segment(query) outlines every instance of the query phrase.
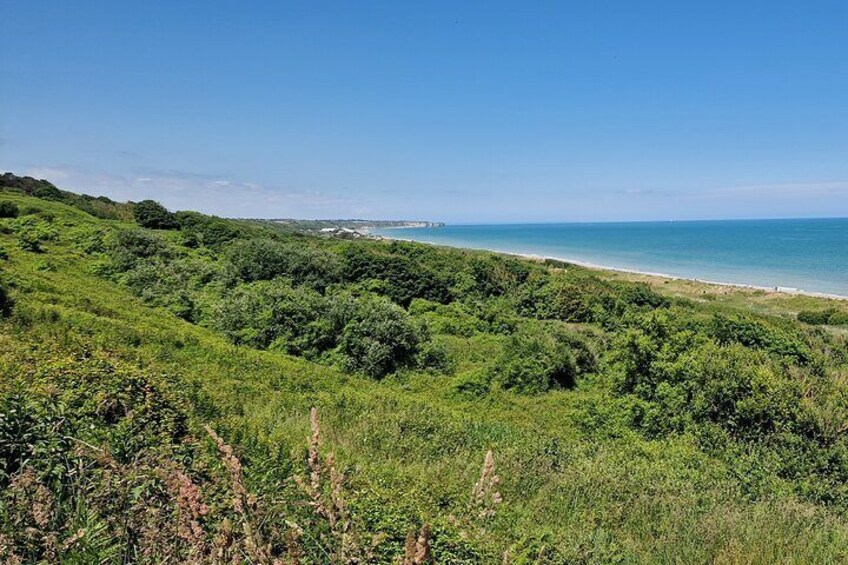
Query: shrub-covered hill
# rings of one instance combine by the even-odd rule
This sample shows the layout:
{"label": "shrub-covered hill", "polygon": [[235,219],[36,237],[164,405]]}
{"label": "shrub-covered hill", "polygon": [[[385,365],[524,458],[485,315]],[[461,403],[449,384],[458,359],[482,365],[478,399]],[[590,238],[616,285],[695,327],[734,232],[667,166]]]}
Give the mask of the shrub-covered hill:
{"label": "shrub-covered hill", "polygon": [[610,563],[662,562],[829,563],[848,561],[848,349],[843,332],[745,309],[663,296],[645,285],[612,282],[575,266],[395,242],[338,240],[144,205],[137,219],[96,217],[70,201],[16,190],[0,191],[0,313],[0,562],[21,563]]}

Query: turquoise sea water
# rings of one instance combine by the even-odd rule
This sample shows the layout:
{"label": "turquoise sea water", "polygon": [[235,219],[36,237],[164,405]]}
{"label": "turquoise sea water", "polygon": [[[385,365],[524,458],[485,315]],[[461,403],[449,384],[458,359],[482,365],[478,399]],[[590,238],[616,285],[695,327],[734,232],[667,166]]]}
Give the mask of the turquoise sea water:
{"label": "turquoise sea water", "polygon": [[848,296],[848,218],[838,219],[747,220],[662,222],[466,225],[451,225],[435,228],[409,228],[376,230],[378,235],[452,246],[552,257],[616,269],[624,269],[718,282],[791,289]]}

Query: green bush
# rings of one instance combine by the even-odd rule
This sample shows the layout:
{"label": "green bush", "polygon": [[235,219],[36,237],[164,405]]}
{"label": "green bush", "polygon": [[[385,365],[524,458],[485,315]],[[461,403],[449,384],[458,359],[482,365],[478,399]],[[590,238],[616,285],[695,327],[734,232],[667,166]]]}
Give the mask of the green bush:
{"label": "green bush", "polygon": [[0,201],[0,218],[14,218],[19,215],[19,211],[18,206],[14,202],[6,201]]}
{"label": "green bush", "polygon": [[58,237],[58,232],[49,219],[39,218],[31,216],[25,216],[12,221],[11,227],[13,231],[17,233],[19,245],[23,250],[38,253],[43,252],[43,243],[49,241],[55,241]]}
{"label": "green bush", "polygon": [[[372,296],[356,298],[348,294],[335,295],[327,298],[306,287],[294,287],[286,280],[278,278],[271,281],[259,281],[239,286],[214,309],[210,322],[234,342],[259,348],[271,348],[317,360],[337,348],[344,365],[350,370],[364,373],[373,377],[381,377],[399,368],[414,365],[423,334],[404,311],[387,300]],[[434,349],[418,361],[437,365],[446,361],[439,358],[440,351]]]}
{"label": "green bush", "polygon": [[279,276],[289,277],[297,286],[301,284],[323,289],[329,285],[339,281],[341,277],[341,267],[336,255],[312,247],[280,242],[269,239],[250,239],[235,242],[227,251],[228,271],[232,278],[247,282],[269,280]]}
{"label": "green bush", "polygon": [[526,324],[516,333],[508,339],[501,354],[496,360],[491,374],[493,380],[504,388],[526,393],[539,393],[555,388],[571,388],[580,374],[594,370],[596,361],[582,338],[555,324]]}
{"label": "green bush", "polygon": [[468,337],[487,329],[487,323],[475,316],[469,311],[467,306],[459,302],[452,302],[446,305],[432,302],[422,299],[414,299],[408,309],[410,314],[423,320],[432,333]]}
{"label": "green bush", "polygon": [[539,319],[558,320],[582,323],[604,323],[621,316],[625,309],[627,303],[611,284],[601,280],[594,276],[561,272],[534,278],[518,293],[517,308],[523,315]]}
{"label": "green bush", "polygon": [[823,325],[828,324],[831,316],[837,312],[835,309],[827,309],[825,310],[806,310],[798,313],[797,318],[800,321],[812,325]]}
{"label": "green bush", "polygon": [[218,217],[201,214],[196,212],[181,211],[174,214],[174,220],[181,230],[183,237],[183,243],[188,247],[215,247],[236,239],[242,233],[233,222]]}
{"label": "green bush", "polygon": [[316,292],[307,288],[294,288],[285,280],[277,279],[272,281],[261,281],[240,286],[219,304],[214,313],[212,323],[235,343],[261,348],[273,347],[280,350],[313,358],[334,347],[341,329],[331,322],[329,302]]}
{"label": "green bush", "polygon": [[807,310],[799,312],[797,317],[799,321],[812,325],[848,325],[848,313],[840,311],[835,308],[831,308],[823,310]]}
{"label": "green bush", "polygon": [[451,299],[451,280],[449,274],[434,268],[430,265],[406,254],[392,252],[406,249],[400,246],[392,246],[387,250],[374,246],[366,247],[358,243],[347,245],[343,252],[343,269],[344,279],[351,282],[360,282],[374,280],[384,282],[380,287],[384,294],[400,305],[407,306],[416,298],[426,299],[433,302],[446,303]]}
{"label": "green bush", "polygon": [[433,341],[427,341],[421,346],[416,358],[416,366],[431,372],[443,374],[451,374],[455,368],[455,364],[448,349],[444,344]]}
{"label": "green bush", "polygon": [[483,296],[501,296],[513,291],[526,281],[530,274],[530,269],[525,262],[512,258],[492,255],[474,257],[471,261],[470,268],[476,291]]}
{"label": "green bush", "polygon": [[800,337],[789,333],[764,322],[745,315],[725,315],[717,314],[713,318],[708,330],[709,334],[721,344],[738,343],[747,347],[764,349],[776,354],[792,358],[797,362],[803,364],[808,363],[811,358],[811,353],[809,348]]}
{"label": "green bush", "polygon": [[199,265],[184,261],[165,262],[158,260],[140,262],[124,273],[120,280],[132,290],[149,305],[164,307],[180,318],[190,321],[196,321],[198,317],[197,307],[194,290],[194,280],[198,275]]}
{"label": "green bush", "polygon": [[134,204],[133,209],[133,214],[135,219],[139,226],[146,228],[157,229],[172,229],[178,227],[173,214],[160,204],[152,200],[144,200]]}
{"label": "green bush", "polygon": [[833,325],[848,325],[848,312],[836,311],[830,315],[828,320],[828,324]]}
{"label": "green bush", "polygon": [[669,299],[655,292],[649,285],[642,283],[629,283],[618,285],[619,292],[623,300],[630,305],[640,307],[656,308],[667,307],[670,303]]}
{"label": "green bush", "polygon": [[64,194],[59,189],[50,183],[42,180],[42,184],[38,186],[32,191],[32,195],[39,198],[54,200],[62,200]]}
{"label": "green bush", "polygon": [[174,255],[173,251],[163,239],[156,234],[137,229],[118,231],[107,245],[114,268],[120,272],[126,271],[134,267],[140,262],[147,262],[154,258],[169,259]]}
{"label": "green bush", "polygon": [[401,368],[413,365],[420,345],[426,338],[420,327],[416,326],[405,310],[385,298],[368,296],[357,300],[355,308],[345,313],[345,317],[349,316],[339,341],[339,350],[345,357],[344,364],[348,370],[362,373],[374,378],[379,378],[392,373]]}

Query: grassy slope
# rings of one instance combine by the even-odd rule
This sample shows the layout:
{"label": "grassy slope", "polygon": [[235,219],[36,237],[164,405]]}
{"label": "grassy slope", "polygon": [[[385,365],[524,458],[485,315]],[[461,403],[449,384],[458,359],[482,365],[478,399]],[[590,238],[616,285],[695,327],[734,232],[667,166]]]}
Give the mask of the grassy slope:
{"label": "grassy slope", "polygon": [[[229,437],[262,446],[245,452],[251,474],[274,472],[267,461],[251,460],[250,453],[279,452],[301,456],[308,432],[308,410],[313,403],[320,408],[327,443],[352,475],[357,508],[388,528],[421,517],[450,530],[450,515],[464,512],[485,451],[493,448],[505,501],[492,527],[472,536],[484,562],[497,562],[504,550],[533,562],[552,548],[570,559],[603,562],[834,562],[848,560],[848,527],[842,517],[824,508],[800,502],[788,493],[753,502],[741,498],[738,481],[723,464],[701,453],[687,436],[651,441],[619,424],[616,402],[589,381],[572,390],[530,397],[498,392],[479,400],[458,397],[449,378],[413,373],[379,382],[352,376],[282,354],[235,347],[215,333],[182,321],[164,311],[148,308],[123,288],[94,275],[94,259],[69,247],[62,233],[58,242],[46,244],[46,254],[22,252],[9,234],[0,238],[10,257],[3,267],[20,308],[39,319],[26,336],[8,322],[3,326],[2,355],[8,360],[37,340],[57,349],[84,345],[111,357],[166,374],[194,393],[197,419],[211,421]],[[59,204],[13,195],[3,197],[50,212],[70,229],[74,225],[120,226]],[[492,344],[486,339],[448,338],[448,345],[461,353],[465,368],[476,366],[475,356],[485,360]]]}

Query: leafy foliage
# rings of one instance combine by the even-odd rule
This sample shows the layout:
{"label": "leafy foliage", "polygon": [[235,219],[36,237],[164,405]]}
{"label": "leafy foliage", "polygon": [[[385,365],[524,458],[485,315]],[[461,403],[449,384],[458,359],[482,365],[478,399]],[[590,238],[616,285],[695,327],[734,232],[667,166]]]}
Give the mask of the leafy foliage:
{"label": "leafy foliage", "polygon": [[17,205],[13,202],[5,201],[0,201],[0,218],[16,218],[19,214],[19,209]]}
{"label": "leafy foliage", "polygon": [[146,228],[157,229],[171,229],[178,226],[173,214],[168,211],[164,206],[152,200],[144,200],[134,204],[133,209],[133,214],[135,219],[139,226]]}
{"label": "leafy foliage", "polygon": [[555,388],[570,388],[574,386],[579,375],[595,370],[595,359],[585,342],[577,335],[568,331],[556,324],[527,324],[508,339],[500,356],[496,361],[492,371],[492,379],[505,388],[531,393],[539,393]]}
{"label": "leafy foliage", "polygon": [[842,311],[835,308],[830,308],[823,310],[804,310],[798,313],[797,317],[799,321],[812,325],[848,325],[848,313]]}
{"label": "leafy foliage", "polygon": [[412,365],[420,344],[425,338],[420,328],[412,322],[408,315],[402,308],[383,298],[367,296],[354,302],[341,313],[339,317],[346,322],[339,341],[339,349],[346,356],[345,365],[349,370],[363,373],[369,376],[377,378],[394,372],[400,368]]}
{"label": "leafy foliage", "polygon": [[344,278],[351,282],[376,281],[382,283],[373,287],[404,307],[409,305],[413,299],[418,298],[443,303],[450,301],[450,276],[443,272],[435,270],[410,254],[408,247],[393,245],[387,250],[363,246],[357,243],[347,246],[343,251],[344,271]]}
{"label": "leafy foliage", "polygon": [[236,242],[227,249],[228,270],[232,277],[240,281],[249,282],[272,279],[279,276],[289,277],[297,284],[304,284],[321,290],[340,280],[340,265],[337,256],[309,246],[280,242],[270,239],[250,239]]}
{"label": "leafy foliage", "polygon": [[339,329],[330,322],[330,303],[316,292],[306,288],[293,288],[286,280],[276,279],[272,281],[261,281],[240,286],[230,295],[219,303],[213,318],[216,327],[236,343],[261,348],[271,347],[292,353],[314,358],[335,346]]}
{"label": "leafy foliage", "polygon": [[182,232],[184,244],[189,247],[217,247],[238,237],[242,231],[232,222],[216,217],[189,211],[181,211],[174,214],[174,220]]}

